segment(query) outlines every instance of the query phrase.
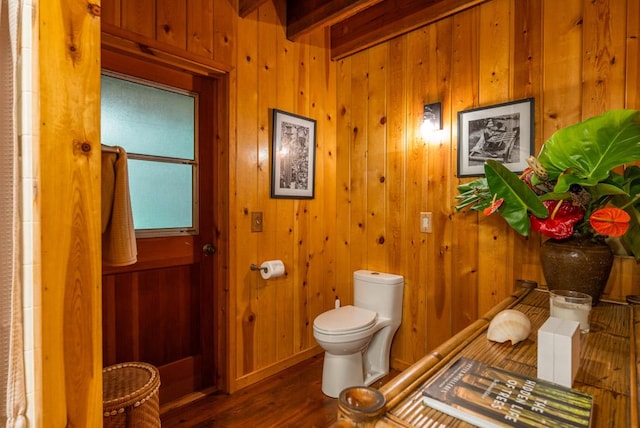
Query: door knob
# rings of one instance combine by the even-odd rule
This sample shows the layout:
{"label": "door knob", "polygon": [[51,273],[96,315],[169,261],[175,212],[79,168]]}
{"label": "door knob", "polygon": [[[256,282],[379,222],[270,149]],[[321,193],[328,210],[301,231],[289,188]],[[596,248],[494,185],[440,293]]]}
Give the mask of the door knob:
{"label": "door knob", "polygon": [[211,244],[205,244],[202,248],[202,250],[205,255],[205,256],[209,256],[214,255],[217,249]]}

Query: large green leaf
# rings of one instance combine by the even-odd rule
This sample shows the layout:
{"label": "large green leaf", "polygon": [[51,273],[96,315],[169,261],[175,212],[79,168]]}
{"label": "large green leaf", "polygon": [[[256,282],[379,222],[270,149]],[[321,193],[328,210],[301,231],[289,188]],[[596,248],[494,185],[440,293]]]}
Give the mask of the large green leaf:
{"label": "large green leaf", "polygon": [[544,144],[538,157],[538,161],[544,166],[549,175],[549,180],[557,180],[555,192],[564,192],[574,183],[589,187],[607,178],[610,170],[630,162],[640,160],[640,110],[612,110],[604,114],[588,119],[582,122],[556,131]]}
{"label": "large green leaf", "polygon": [[628,191],[626,197],[616,196],[613,200],[614,205],[624,208],[626,212],[630,214],[630,229],[622,238],[625,242],[638,262],[640,262],[640,198],[636,199],[640,193],[640,168],[634,165],[626,168],[624,174],[624,186]]}
{"label": "large green leaf", "polygon": [[519,233],[525,236],[529,235],[530,227],[529,212],[540,218],[544,218],[548,217],[548,210],[542,203],[534,192],[515,174],[508,169],[502,164],[493,160],[487,160],[484,167],[486,179],[492,194],[496,194],[498,198],[504,199],[499,211],[510,226]]}

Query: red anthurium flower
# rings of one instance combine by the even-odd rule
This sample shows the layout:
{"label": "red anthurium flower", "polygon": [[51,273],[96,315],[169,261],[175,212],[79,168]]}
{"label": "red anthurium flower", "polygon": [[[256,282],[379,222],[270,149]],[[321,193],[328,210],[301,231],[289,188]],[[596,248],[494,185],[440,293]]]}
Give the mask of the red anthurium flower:
{"label": "red anthurium flower", "polygon": [[557,239],[562,239],[570,237],[573,233],[574,225],[584,217],[584,209],[574,205],[566,201],[543,201],[543,203],[552,214],[546,219],[540,219],[532,215],[530,217],[532,229],[552,238]]}
{"label": "red anthurium flower", "polygon": [[488,216],[496,212],[502,204],[504,200],[503,198],[497,199],[496,201],[496,198],[497,194],[494,194],[493,200],[490,206],[489,206],[483,210],[483,215]]}
{"label": "red anthurium flower", "polygon": [[589,220],[591,225],[596,232],[602,235],[617,237],[624,235],[629,227],[630,215],[625,211],[618,208],[604,208],[593,212]]}

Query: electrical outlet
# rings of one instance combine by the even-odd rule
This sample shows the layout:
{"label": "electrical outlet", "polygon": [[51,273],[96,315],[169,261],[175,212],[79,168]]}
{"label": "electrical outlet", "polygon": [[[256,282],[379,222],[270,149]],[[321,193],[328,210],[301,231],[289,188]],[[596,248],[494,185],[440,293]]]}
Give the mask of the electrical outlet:
{"label": "electrical outlet", "polygon": [[251,212],[251,232],[262,232],[263,228],[263,213],[261,212]]}
{"label": "electrical outlet", "polygon": [[432,212],[421,212],[420,215],[420,231],[423,233],[432,233],[433,229],[432,218]]}

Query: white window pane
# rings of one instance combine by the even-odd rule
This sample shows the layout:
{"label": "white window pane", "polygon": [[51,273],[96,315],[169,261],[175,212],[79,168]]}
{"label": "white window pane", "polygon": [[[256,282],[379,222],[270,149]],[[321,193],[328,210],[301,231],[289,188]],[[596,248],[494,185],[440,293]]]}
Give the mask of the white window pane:
{"label": "white window pane", "polygon": [[193,166],[189,165],[128,159],[130,189],[135,230],[148,229],[179,228],[193,228],[193,197],[192,193],[193,183]]}
{"label": "white window pane", "polygon": [[120,79],[102,74],[101,79],[101,115],[102,143],[111,146],[123,146],[127,152],[194,160],[195,112],[195,97]]}

